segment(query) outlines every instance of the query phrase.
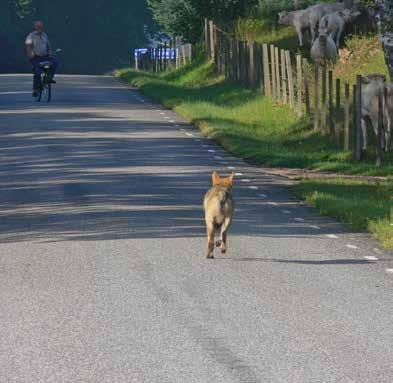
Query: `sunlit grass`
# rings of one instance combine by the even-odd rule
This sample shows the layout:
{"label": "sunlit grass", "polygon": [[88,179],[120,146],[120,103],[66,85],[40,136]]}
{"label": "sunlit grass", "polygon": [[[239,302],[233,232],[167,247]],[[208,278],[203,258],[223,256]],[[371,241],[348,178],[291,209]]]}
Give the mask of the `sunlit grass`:
{"label": "sunlit grass", "polygon": [[349,224],[358,230],[369,230],[386,248],[393,248],[393,183],[372,183],[357,181],[351,181],[339,179],[331,179],[327,180],[313,180],[303,181],[299,183],[294,187],[295,193],[317,207],[322,214],[333,216],[344,222]]}

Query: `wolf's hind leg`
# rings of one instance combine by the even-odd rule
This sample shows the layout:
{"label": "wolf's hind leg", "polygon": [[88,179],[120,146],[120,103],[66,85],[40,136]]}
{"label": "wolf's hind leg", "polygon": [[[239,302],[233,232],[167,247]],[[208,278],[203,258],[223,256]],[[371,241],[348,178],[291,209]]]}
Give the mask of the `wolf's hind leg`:
{"label": "wolf's hind leg", "polygon": [[214,241],[215,229],[214,224],[210,223],[206,223],[207,227],[207,243],[206,254],[207,258],[214,258],[213,254],[214,248]]}
{"label": "wolf's hind leg", "polygon": [[226,245],[227,239],[227,232],[231,224],[231,218],[226,218],[221,228],[221,237],[220,250],[222,254],[225,254],[227,249],[227,243]]}

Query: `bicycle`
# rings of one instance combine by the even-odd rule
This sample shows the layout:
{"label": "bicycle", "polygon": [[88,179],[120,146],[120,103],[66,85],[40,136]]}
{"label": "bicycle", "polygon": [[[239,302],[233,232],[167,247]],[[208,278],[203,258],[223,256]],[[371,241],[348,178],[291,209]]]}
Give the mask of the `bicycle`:
{"label": "bicycle", "polygon": [[41,80],[41,85],[37,91],[36,102],[40,102],[43,96],[46,100],[48,104],[50,102],[52,93],[51,88],[52,80],[53,76],[52,63],[49,61],[44,61],[39,63],[42,69]]}

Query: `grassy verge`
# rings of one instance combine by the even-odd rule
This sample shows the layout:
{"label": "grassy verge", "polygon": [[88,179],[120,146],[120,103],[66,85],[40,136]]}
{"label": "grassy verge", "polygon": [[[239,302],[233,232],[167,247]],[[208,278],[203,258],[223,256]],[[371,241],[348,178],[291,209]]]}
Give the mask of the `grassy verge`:
{"label": "grassy verge", "polygon": [[384,247],[393,249],[393,184],[389,183],[369,184],[371,183],[356,181],[348,181],[337,179],[335,180],[329,180],[305,181],[301,182],[294,187],[295,194],[304,199],[318,208],[322,214],[336,217],[343,222],[347,223],[358,230],[368,230],[381,242]]}
{"label": "grassy verge", "polygon": [[[340,150],[327,138],[322,137],[310,129],[309,121],[297,118],[287,106],[276,104],[259,93],[225,82],[222,78],[215,75],[211,64],[201,60],[179,70],[159,76],[127,70],[116,71],[116,76],[140,88],[144,93],[171,108],[199,127],[204,134],[214,139],[228,150],[240,157],[270,166],[296,167],[331,171],[354,174],[393,176],[393,154],[384,155],[383,166],[379,169],[374,168],[375,155],[371,151],[364,162],[358,163],[353,160],[352,153]],[[391,218],[393,182],[377,185],[370,185],[353,181],[318,181],[301,181],[296,188],[296,194],[314,204],[325,214],[333,215],[361,230],[369,230],[385,245],[393,248]]]}
{"label": "grassy verge", "polygon": [[296,167],[365,175],[393,175],[393,153],[384,154],[383,165],[379,170],[375,166],[375,154],[372,149],[367,153],[363,162],[354,162],[352,153],[338,149],[330,140],[312,131],[308,120],[297,118],[295,113],[291,112],[288,106],[276,104],[259,93],[225,82],[222,78],[215,76],[212,65],[208,62],[200,61],[179,71],[172,72],[159,76],[128,70],[117,71],[116,75],[138,87],[147,95],[156,99],[168,107],[172,108],[198,126],[204,134],[216,140],[231,152],[246,159],[267,165],[281,167]]}

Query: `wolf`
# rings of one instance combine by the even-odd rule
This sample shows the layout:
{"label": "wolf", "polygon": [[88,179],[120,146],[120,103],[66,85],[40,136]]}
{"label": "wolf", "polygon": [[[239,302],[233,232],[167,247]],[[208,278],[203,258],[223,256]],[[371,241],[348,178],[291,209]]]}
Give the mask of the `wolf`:
{"label": "wolf", "polygon": [[204,198],[204,203],[205,217],[207,232],[207,242],[206,255],[208,259],[213,259],[215,233],[216,229],[221,228],[221,237],[216,243],[216,247],[220,248],[222,254],[226,253],[227,247],[227,232],[232,222],[234,207],[232,195],[232,189],[234,176],[233,172],[229,177],[223,178],[216,172],[212,172],[212,187],[209,189]]}

